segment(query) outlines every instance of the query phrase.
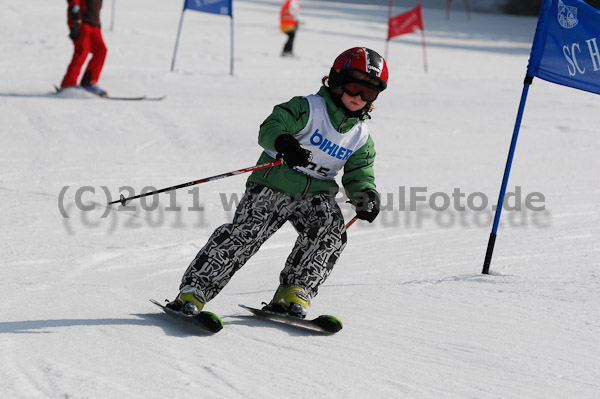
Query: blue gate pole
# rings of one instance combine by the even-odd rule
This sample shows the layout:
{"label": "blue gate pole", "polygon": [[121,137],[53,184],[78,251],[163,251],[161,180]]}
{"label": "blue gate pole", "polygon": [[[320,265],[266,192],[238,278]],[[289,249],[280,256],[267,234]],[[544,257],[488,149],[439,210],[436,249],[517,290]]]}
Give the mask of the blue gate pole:
{"label": "blue gate pole", "polygon": [[234,68],[234,25],[233,14],[231,14],[230,19],[230,71],[230,75],[233,76]]}
{"label": "blue gate pole", "polygon": [[171,72],[173,72],[174,71],[175,61],[177,53],[179,42],[183,21],[185,10],[186,3],[184,0],[184,7],[182,11],[178,28],[176,40],[175,45],[174,52],[171,65]]}
{"label": "blue gate pole", "polygon": [[517,141],[523,115],[529,89],[534,77],[526,76],[516,120],[505,169],[497,205],[496,207],[494,221],[487,248],[483,267],[482,274],[489,274],[489,270],[498,228],[505,195]]}

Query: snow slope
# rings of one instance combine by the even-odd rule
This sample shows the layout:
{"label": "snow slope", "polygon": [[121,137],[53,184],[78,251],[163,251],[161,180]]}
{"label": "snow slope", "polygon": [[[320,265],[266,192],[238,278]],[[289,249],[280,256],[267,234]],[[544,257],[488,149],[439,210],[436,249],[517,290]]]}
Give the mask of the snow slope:
{"label": "snow slope", "polygon": [[[443,7],[424,9],[430,73],[423,72],[419,33],[395,39],[389,48],[390,85],[377,102],[370,125],[377,149],[377,182],[387,208],[373,225],[358,221],[348,232],[349,243],[335,270],[314,301],[310,314],[332,313],[343,319],[345,328],[336,336],[319,336],[273,326],[249,317],[237,304],[257,305],[270,299],[295,234],[288,225],[275,235],[207,308],[221,315],[226,329],[214,336],[199,336],[193,327],[167,319],[147,299],[174,298],[183,271],[216,226],[230,220],[235,199],[243,190],[245,176],[238,176],[161,196],[154,211],[152,201],[132,203],[134,210],[107,211],[105,190],[114,197],[126,185],[138,192],[146,186],[164,187],[253,165],[261,151],[256,142],[258,126],[275,105],[297,95],[315,93],[337,53],[358,44],[384,52],[386,6],[302,0],[303,27],[298,33],[294,60],[278,57],[285,38],[277,29],[279,0],[235,0],[235,74],[229,75],[229,21],[226,17],[186,12],[175,72],[169,71],[182,2],[143,0],[117,1],[114,31],[109,30],[111,2],[105,0],[104,33],[109,52],[100,85],[114,95],[169,95],[163,102],[120,102],[89,98],[56,98],[51,85],[59,83],[73,51],[66,35],[64,2],[0,0],[0,121],[0,227],[0,352],[1,398],[302,398],[596,398],[600,396],[600,274],[598,182],[599,153],[597,96],[536,80],[530,93],[509,187],[519,186],[523,196],[542,192],[546,211],[504,212],[489,277],[480,273],[492,219],[491,204],[496,202],[536,19],[474,13],[467,23],[459,3],[447,21]],[[439,211],[423,202],[415,212],[400,212],[401,192],[420,187],[437,194],[439,203],[456,189],[490,199],[486,211]],[[348,219],[353,210],[343,203]]]}

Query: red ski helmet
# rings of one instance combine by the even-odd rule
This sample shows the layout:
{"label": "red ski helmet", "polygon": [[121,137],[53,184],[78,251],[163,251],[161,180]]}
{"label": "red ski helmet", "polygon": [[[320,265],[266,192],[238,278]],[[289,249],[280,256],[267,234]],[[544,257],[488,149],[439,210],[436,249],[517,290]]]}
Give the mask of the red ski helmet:
{"label": "red ski helmet", "polygon": [[387,88],[388,76],[388,69],[385,59],[375,51],[365,47],[354,47],[343,52],[336,58],[331,69],[329,77],[329,82],[331,86],[341,85],[344,81],[344,74],[353,71],[357,71],[365,73],[378,80],[381,92]]}

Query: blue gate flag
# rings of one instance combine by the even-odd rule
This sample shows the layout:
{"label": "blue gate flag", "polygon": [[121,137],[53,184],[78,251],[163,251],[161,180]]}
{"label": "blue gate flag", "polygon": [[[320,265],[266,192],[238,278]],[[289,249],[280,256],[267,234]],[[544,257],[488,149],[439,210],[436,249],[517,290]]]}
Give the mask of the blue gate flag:
{"label": "blue gate flag", "polygon": [[600,94],[600,50],[598,44],[600,40],[600,0],[543,0],[539,15],[525,80],[506,164],[493,224],[488,243],[482,273],[488,275],[494,248],[506,191],[529,88],[534,77],[562,85]]}
{"label": "blue gate flag", "polygon": [[232,16],[232,0],[186,0],[184,5],[184,9],[188,9],[205,12],[216,14]]}
{"label": "blue gate flag", "polygon": [[540,10],[538,21],[527,70],[527,76],[540,78],[547,81],[595,93],[600,95],[600,7],[597,0],[544,0]]}
{"label": "blue gate flag", "polygon": [[172,62],[171,65],[171,71],[175,70],[174,69],[176,56],[183,23],[184,15],[186,9],[222,15],[230,16],[231,28],[231,45],[230,68],[230,74],[233,75],[234,50],[234,27],[232,9],[233,0],[184,0],[184,4],[179,24]]}

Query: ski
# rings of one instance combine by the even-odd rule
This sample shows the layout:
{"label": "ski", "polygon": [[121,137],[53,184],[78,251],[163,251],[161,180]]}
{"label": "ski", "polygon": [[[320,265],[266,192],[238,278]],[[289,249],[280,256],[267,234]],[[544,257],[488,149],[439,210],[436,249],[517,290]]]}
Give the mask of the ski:
{"label": "ski", "polygon": [[171,316],[173,316],[201,327],[205,330],[211,333],[216,333],[220,331],[223,327],[221,319],[215,314],[207,311],[203,311],[197,315],[188,315],[184,313],[170,309],[154,299],[150,299],[149,301],[158,306],[166,313]]}
{"label": "ski", "polygon": [[136,97],[115,97],[107,95],[105,96],[98,95],[98,97],[109,100],[130,101],[161,101],[166,98],[166,95],[155,97],[149,97],[145,95]]}
{"label": "ski", "polygon": [[[160,101],[166,98],[166,95],[161,96],[151,97],[146,95],[136,96],[111,96],[107,94],[101,94],[86,90],[85,88],[78,86],[74,88],[78,90],[83,90],[84,92],[89,93],[103,99],[109,100],[126,101]],[[53,94],[58,94],[62,92],[62,89],[55,85],[55,93]]]}
{"label": "ski", "polygon": [[277,323],[288,325],[312,331],[328,334],[334,334],[340,331],[343,327],[342,322],[336,317],[328,315],[323,315],[311,320],[301,319],[301,318],[285,314],[249,307],[240,303],[239,306],[249,311],[259,318]]}

